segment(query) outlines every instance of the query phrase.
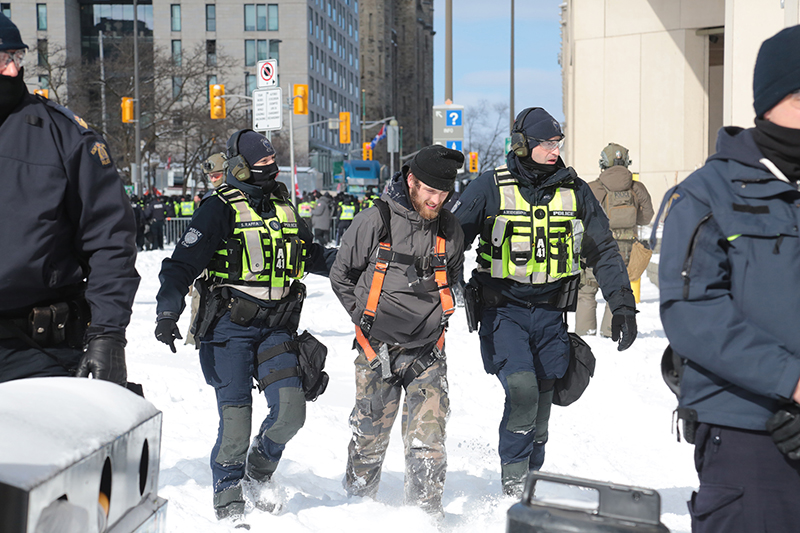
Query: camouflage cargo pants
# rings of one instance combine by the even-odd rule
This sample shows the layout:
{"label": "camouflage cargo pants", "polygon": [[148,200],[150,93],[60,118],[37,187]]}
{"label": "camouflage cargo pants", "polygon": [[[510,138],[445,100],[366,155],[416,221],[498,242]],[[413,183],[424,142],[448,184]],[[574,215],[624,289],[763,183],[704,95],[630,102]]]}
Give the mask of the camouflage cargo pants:
{"label": "camouflage cargo pants", "polygon": [[[439,359],[409,384],[405,392],[402,421],[406,468],[405,473],[405,503],[419,506],[430,513],[442,513],[441,502],[446,472],[445,425],[449,410],[448,388],[445,359]],[[353,436],[348,448],[348,458],[344,486],[349,495],[374,497],[378,491],[381,469],[389,443],[391,429],[398,412],[403,386],[387,384],[381,377],[381,372],[370,367],[360,346],[355,362],[356,386],[356,404],[350,416],[350,424]],[[404,369],[415,359],[412,352],[396,346],[389,349],[393,369]]]}

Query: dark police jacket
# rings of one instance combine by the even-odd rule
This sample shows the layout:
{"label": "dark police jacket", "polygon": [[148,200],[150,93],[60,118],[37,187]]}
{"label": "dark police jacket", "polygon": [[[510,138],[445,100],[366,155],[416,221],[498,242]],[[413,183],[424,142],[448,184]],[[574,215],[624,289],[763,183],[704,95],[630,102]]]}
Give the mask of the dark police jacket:
{"label": "dark police jacket", "polygon": [[[217,250],[223,248],[224,244],[234,231],[235,213],[216,195],[206,196],[194,213],[191,222],[177,244],[171,257],[164,259],[159,276],[161,287],[157,295],[157,313],[169,312],[180,314],[185,306],[184,297],[193,282],[207,266]],[[313,236],[304,221],[295,213],[298,223],[298,235],[306,244],[307,249],[306,264],[306,272],[327,276],[335,256],[335,249],[327,250],[313,242]],[[270,199],[264,197],[262,190],[254,185],[240,182],[228,174],[227,184],[244,192],[251,206],[258,211],[264,219],[275,217],[275,209]],[[235,289],[231,291],[246,298],[251,297]],[[281,195],[288,198],[288,194],[284,188],[279,190]]]}
{"label": "dark police jacket", "polygon": [[[597,280],[612,311],[625,307],[635,310],[635,301],[631,292],[626,268],[610,229],[607,218],[586,182],[576,176],[571,168],[566,168],[560,158],[557,164],[562,168],[536,185],[520,171],[517,156],[511,151],[507,159],[508,168],[512,175],[519,180],[521,195],[532,205],[547,205],[558,187],[571,182],[577,199],[577,218],[583,221],[584,233],[581,256],[589,267],[593,267]],[[497,216],[500,206],[500,192],[491,170],[484,173],[473,181],[463,192],[453,211],[461,223],[467,247],[471,244],[480,233],[487,218]],[[549,301],[560,291],[563,281],[537,285],[520,283],[513,280],[493,278],[486,272],[473,271],[473,281],[509,298],[534,303],[544,303]]]}
{"label": "dark police jacket", "polygon": [[792,395],[800,377],[800,336],[797,332],[800,321],[800,194],[795,184],[770,171],[769,164],[753,141],[751,130],[729,127],[720,131],[716,154],[710,157],[704,166],[666,194],[658,217],[664,221],[659,270],[661,316],[665,332],[675,352],[688,359],[681,382],[680,406],[696,410],[700,422],[763,431],[768,417]]}
{"label": "dark police jacket", "polygon": [[87,336],[111,333],[123,334],[129,322],[135,293],[140,279],[136,271],[135,219],[121,181],[104,140],[90,129],[84,121],[68,110],[37,96],[28,94],[0,127],[0,166],[3,193],[0,197],[0,249],[4,250],[0,264],[0,315],[11,317],[24,313],[34,306],[62,301],[78,292],[82,281],[87,278],[85,296],[91,307],[92,321]]}

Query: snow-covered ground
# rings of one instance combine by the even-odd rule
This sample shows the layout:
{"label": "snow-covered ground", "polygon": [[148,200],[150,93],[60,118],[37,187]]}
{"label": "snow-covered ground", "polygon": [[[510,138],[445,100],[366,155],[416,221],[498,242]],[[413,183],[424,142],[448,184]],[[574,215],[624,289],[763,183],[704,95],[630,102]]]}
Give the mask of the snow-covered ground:
{"label": "snow-covered ground", "polygon": [[[278,516],[255,512],[246,518],[254,531],[309,532],[379,531],[389,533],[449,531],[485,533],[505,531],[507,509],[517,501],[501,495],[500,466],[497,451],[498,428],[504,396],[498,380],[483,371],[477,334],[468,333],[463,309],[457,309],[447,335],[451,412],[447,429],[448,472],[444,495],[445,520],[438,526],[420,510],[402,505],[404,461],[398,419],[386,459],[377,500],[347,498],[341,484],[349,439],[348,417],[354,402],[353,327],[332,291],[327,278],[310,275],[305,279],[308,295],[300,325],[322,340],[329,349],[326,371],[331,375],[327,392],[308,407],[306,424],[287,447],[274,479],[283,493],[284,507]],[[569,408],[553,407],[544,470],[585,478],[657,489],[662,497],[662,522],[674,532],[689,532],[690,520],[685,502],[697,484],[690,444],[677,442],[671,430],[672,412],[677,402],[660,377],[659,361],[667,342],[658,316],[658,289],[644,277],[642,281],[638,339],[628,351],[618,353],[615,342],[599,337],[587,338],[598,361],[595,376],[584,396]],[[136,264],[142,279],[128,332],[127,355],[130,381],[143,383],[146,397],[164,413],[159,495],[169,500],[167,531],[171,533],[196,533],[229,531],[231,526],[218,523],[213,514],[209,454],[217,433],[218,418],[213,389],[205,383],[194,347],[181,344],[176,355],[154,338],[155,301],[161,260],[171,251],[141,252]],[[253,429],[255,433],[267,411],[265,398],[255,395]],[[180,320],[181,333],[187,333],[188,310]],[[467,271],[472,269],[474,252],[467,252]]]}

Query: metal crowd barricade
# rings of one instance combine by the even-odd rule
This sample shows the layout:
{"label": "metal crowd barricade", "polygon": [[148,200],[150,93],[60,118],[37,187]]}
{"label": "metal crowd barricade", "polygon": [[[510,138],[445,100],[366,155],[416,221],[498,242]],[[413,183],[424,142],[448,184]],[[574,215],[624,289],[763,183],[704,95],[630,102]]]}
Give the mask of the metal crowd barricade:
{"label": "metal crowd barricade", "polygon": [[183,234],[191,221],[191,217],[171,217],[166,219],[165,223],[164,238],[165,244],[176,244]]}

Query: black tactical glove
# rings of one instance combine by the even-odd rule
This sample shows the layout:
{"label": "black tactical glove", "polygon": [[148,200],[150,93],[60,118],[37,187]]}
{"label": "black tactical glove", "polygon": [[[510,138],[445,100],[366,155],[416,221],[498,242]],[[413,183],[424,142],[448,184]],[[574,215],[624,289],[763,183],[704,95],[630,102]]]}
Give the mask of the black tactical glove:
{"label": "black tactical glove", "polygon": [[637,326],[635,316],[635,311],[628,308],[623,308],[613,313],[611,325],[612,341],[619,341],[618,346],[618,351],[623,351],[629,348],[633,343],[637,335]]}
{"label": "black tactical glove", "polygon": [[127,383],[127,372],[125,358],[125,343],[124,339],[114,336],[103,335],[92,338],[89,342],[87,348],[82,357],[76,375],[78,377],[88,377],[90,373],[94,378],[113,382],[123,386]]}
{"label": "black tactical glove", "polygon": [[800,407],[796,404],[790,404],[777,411],[766,423],[766,429],[771,435],[779,450],[792,460],[796,460],[800,459]]}
{"label": "black tactical glove", "polygon": [[176,349],[173,342],[177,339],[182,339],[177,323],[177,316],[172,313],[161,313],[157,319],[157,326],[155,330],[155,335],[158,340],[168,345],[173,353],[176,353]]}

